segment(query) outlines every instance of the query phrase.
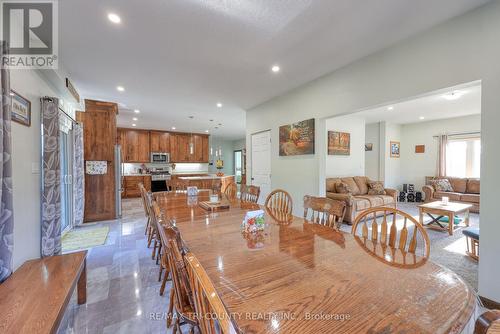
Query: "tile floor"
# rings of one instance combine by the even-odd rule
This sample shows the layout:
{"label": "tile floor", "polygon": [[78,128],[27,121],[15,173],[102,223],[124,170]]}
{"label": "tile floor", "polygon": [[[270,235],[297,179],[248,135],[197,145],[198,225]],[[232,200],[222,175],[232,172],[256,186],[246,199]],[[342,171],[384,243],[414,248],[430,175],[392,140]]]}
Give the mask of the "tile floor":
{"label": "tile floor", "polygon": [[[77,305],[75,295],[70,303],[61,326],[59,333],[90,333],[94,334],[123,333],[171,333],[171,329],[166,330],[165,316],[169,300],[170,283],[168,281],[164,296],[159,295],[158,267],[151,258],[151,249],[147,248],[144,232],[146,219],[139,199],[129,199],[123,201],[123,219],[97,223],[97,226],[106,225],[110,227],[110,232],[105,244],[89,250],[87,261],[87,303],[81,306]],[[458,273],[475,288],[477,284],[477,264],[463,255],[465,244],[461,231],[457,231],[452,238],[445,233],[430,231],[432,253],[430,258],[435,262],[448,267]],[[404,203],[400,208],[417,216],[415,204]],[[472,215],[471,220],[472,225],[479,224],[479,215]],[[349,232],[349,225],[342,228]],[[454,249],[447,249],[452,245]]]}
{"label": "tile floor", "polygon": [[169,301],[170,282],[168,281],[164,296],[159,296],[158,267],[151,257],[151,249],[147,249],[147,242],[144,232],[146,220],[139,200],[132,199],[123,201],[123,218],[118,220],[103,222],[94,225],[108,225],[110,229],[106,244],[90,249],[87,258],[87,301],[85,305],[78,306],[75,299],[71,301],[59,333],[90,333],[94,334],[137,333],[171,333],[171,329],[166,329],[165,315]]}

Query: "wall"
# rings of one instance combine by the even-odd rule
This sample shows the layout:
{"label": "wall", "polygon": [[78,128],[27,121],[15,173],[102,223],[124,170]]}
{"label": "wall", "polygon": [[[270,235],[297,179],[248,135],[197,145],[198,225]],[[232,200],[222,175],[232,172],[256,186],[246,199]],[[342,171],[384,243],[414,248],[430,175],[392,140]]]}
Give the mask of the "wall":
{"label": "wall", "polygon": [[365,169],[364,174],[372,180],[380,180],[380,143],[380,123],[373,123],[371,124],[366,124],[365,129],[365,143],[372,143],[372,151],[365,151]]}
{"label": "wall", "polygon": [[362,118],[354,116],[345,116],[341,117],[337,117],[326,120],[326,132],[331,131],[345,132],[350,133],[350,155],[346,156],[340,155],[328,155],[326,158],[326,176],[329,177],[355,176],[364,175],[365,157],[364,153],[365,135],[365,122]]}
{"label": "wall", "polygon": [[44,96],[57,96],[54,89],[47,84],[37,72],[25,70],[11,70],[11,88],[31,102],[31,126],[27,127],[12,121],[12,150],[14,221],[14,238],[13,261],[15,269],[27,260],[40,257],[40,232],[41,228],[40,217],[40,140],[40,98]]}
{"label": "wall", "polygon": [[[210,136],[210,147],[213,147],[214,155],[216,148],[221,147],[222,149],[222,159],[224,162],[224,168],[220,170],[222,172],[227,175],[234,175],[234,166],[233,141],[229,140],[222,140],[218,138]],[[210,161],[214,160],[213,161],[213,165],[209,165],[208,169],[210,173],[217,173],[218,171],[215,166],[215,155],[214,158],[210,157]]]}
{"label": "wall", "polygon": [[390,152],[390,142],[401,142],[401,125],[390,123],[385,122],[381,122],[381,126],[386,128],[382,129],[383,134],[385,135],[380,137],[383,138],[384,144],[380,149],[383,154],[385,163],[384,164],[384,185],[389,188],[396,189],[402,188],[401,184],[401,158],[391,157]]}
{"label": "wall", "polygon": [[[436,176],[438,157],[438,140],[432,136],[448,133],[455,133],[480,131],[481,125],[481,115],[471,115],[473,116],[462,117],[403,125],[402,130],[401,165],[401,182],[415,184],[415,189],[421,189],[425,182],[425,176]],[[415,153],[415,145],[425,145],[425,153],[419,154]]]}
{"label": "wall", "polygon": [[[291,192],[295,205],[294,212],[300,211],[303,194],[319,194],[323,193],[325,173],[319,162],[325,159],[325,150],[318,150],[316,155],[298,156],[292,159],[281,159],[278,155],[278,126],[314,117],[319,119],[350,113],[387,103],[393,103],[436,90],[478,80],[482,80],[482,162],[481,255],[479,266],[479,291],[481,295],[500,302],[500,287],[494,278],[500,276],[497,254],[500,254],[500,244],[496,241],[500,233],[500,224],[497,224],[497,191],[500,187],[500,179],[497,174],[500,167],[500,157],[497,144],[500,140],[500,131],[496,128],[500,122],[500,67],[497,62],[500,57],[500,45],[497,40],[500,29],[500,1],[493,1],[484,6],[435,27],[403,42],[359,60],[347,66],[249,110],[246,115],[247,142],[252,133],[271,129],[272,142],[271,153],[272,188],[282,188]],[[325,136],[317,134],[318,147],[324,147],[326,140]],[[251,148],[248,152],[247,167],[251,174]]]}

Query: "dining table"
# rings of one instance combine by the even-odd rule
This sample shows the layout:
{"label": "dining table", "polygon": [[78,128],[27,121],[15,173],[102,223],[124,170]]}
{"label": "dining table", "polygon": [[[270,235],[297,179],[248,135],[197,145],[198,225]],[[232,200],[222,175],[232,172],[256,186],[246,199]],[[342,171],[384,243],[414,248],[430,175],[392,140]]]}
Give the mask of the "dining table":
{"label": "dining table", "polygon": [[[368,251],[352,234],[311,222],[287,213],[276,212],[257,204],[228,199],[222,195],[222,200],[230,203],[229,208],[220,210],[207,210],[199,204],[209,200],[210,191],[200,191],[197,196],[189,196],[184,192],[162,192],[153,194],[163,213],[165,222],[173,224],[179,229],[184,247],[196,256],[212,282],[230,317],[236,332],[244,333],[466,333],[473,325],[477,304],[475,293],[455,272],[422,258],[418,266],[394,265]],[[265,227],[262,232],[244,233],[241,225],[248,211],[265,210]]]}

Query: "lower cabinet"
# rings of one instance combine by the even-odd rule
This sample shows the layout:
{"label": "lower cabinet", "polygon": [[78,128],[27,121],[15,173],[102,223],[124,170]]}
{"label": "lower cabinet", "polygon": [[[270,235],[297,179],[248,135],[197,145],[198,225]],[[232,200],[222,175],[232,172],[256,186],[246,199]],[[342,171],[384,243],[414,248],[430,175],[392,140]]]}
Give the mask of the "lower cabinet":
{"label": "lower cabinet", "polygon": [[135,198],[141,196],[139,188],[139,183],[143,183],[147,191],[151,190],[151,175],[146,175],[144,176],[124,176],[124,190],[122,194],[122,198]]}

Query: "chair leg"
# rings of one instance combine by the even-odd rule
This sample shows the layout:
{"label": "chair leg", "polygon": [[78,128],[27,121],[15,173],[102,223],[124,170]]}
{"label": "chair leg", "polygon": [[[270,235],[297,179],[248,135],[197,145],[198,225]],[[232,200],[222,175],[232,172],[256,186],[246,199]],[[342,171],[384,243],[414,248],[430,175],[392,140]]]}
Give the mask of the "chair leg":
{"label": "chair leg", "polygon": [[159,260],[161,255],[162,246],[161,242],[158,242],[158,250],[156,254],[156,262],[157,266],[159,264]]}
{"label": "chair leg", "polygon": [[148,232],[150,223],[150,219],[148,216],[147,221],[145,228],[145,236]]}
{"label": "chair leg", "polygon": [[160,295],[163,296],[166,284],[167,280],[168,282],[169,273],[168,269],[165,269],[165,273],[163,277],[162,283],[160,289]]}
{"label": "chair leg", "polygon": [[175,291],[174,293],[173,285],[170,291],[170,295],[169,306],[167,314],[167,328],[169,328],[171,326],[173,318],[173,311],[174,295]]}
{"label": "chair leg", "polygon": [[160,265],[159,271],[159,275],[158,280],[160,282],[162,278],[163,269],[164,269],[163,265]]}
{"label": "chair leg", "polygon": [[154,244],[152,252],[152,259],[154,260],[156,256],[157,245],[157,241],[155,238],[154,243]]}
{"label": "chair leg", "polygon": [[[153,242],[153,238],[155,235],[155,231],[151,231],[150,232],[148,236],[148,243],[147,247],[149,248],[151,245],[152,240]],[[151,230],[151,226],[150,229]]]}

